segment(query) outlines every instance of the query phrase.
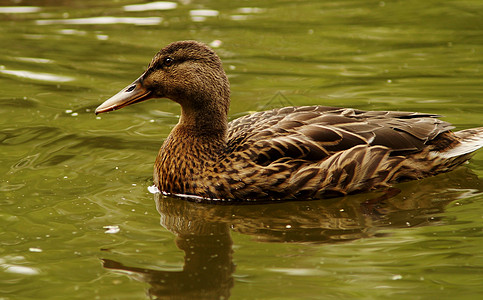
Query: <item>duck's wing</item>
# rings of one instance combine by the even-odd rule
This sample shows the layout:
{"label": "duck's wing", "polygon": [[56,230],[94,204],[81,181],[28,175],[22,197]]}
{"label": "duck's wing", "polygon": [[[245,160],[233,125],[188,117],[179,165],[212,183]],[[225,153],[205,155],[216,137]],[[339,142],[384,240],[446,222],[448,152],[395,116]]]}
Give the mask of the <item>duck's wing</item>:
{"label": "duck's wing", "polygon": [[228,134],[227,154],[234,153],[245,153],[252,160],[260,165],[267,165],[283,158],[292,158],[313,161],[319,161],[336,153],[350,149],[358,145],[379,146],[387,147],[392,154],[404,154],[419,151],[432,144],[441,133],[448,132],[452,127],[449,123],[439,120],[439,115],[408,112],[384,111],[366,111],[344,108],[317,106],[304,106],[302,107],[289,107],[256,113],[239,118],[229,123]]}

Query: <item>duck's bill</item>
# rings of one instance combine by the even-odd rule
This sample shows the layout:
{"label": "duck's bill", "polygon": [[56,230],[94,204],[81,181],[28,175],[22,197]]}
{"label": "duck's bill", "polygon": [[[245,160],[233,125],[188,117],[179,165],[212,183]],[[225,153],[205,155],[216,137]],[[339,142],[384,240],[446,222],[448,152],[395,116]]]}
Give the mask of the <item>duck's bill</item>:
{"label": "duck's bill", "polygon": [[152,98],[150,92],[143,85],[141,76],[135,81],[97,107],[95,111],[96,114],[102,113],[119,109],[132,104],[146,100]]}

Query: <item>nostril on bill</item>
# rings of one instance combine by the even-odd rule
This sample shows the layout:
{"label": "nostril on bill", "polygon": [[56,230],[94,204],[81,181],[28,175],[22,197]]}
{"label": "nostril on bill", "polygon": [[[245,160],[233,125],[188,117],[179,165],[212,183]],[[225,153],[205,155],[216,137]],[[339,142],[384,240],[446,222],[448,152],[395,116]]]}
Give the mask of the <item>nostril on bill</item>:
{"label": "nostril on bill", "polygon": [[133,91],[136,87],[136,85],[133,85],[129,87],[125,92],[129,92]]}

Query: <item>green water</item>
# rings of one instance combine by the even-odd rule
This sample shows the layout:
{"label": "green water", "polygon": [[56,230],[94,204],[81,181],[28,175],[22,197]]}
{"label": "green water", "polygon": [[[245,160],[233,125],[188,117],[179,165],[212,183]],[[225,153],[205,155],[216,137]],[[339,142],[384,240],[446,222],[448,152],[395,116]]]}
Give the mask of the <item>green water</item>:
{"label": "green water", "polygon": [[483,150],[476,154],[470,163],[450,173],[396,186],[400,193],[386,198],[379,192],[322,201],[235,206],[198,204],[149,194],[153,162],[160,145],[176,122],[180,107],[165,99],[153,100],[96,117],[93,112],[96,106],[138,77],[155,52],[174,40],[193,39],[216,45],[232,84],[231,118],[273,106],[316,104],[378,110],[422,111],[441,114],[458,129],[483,126],[483,2],[479,0],[455,1],[181,1],[177,4],[159,3],[150,11],[143,1],[18,1],[0,0],[0,192],[0,299],[115,299],[178,298],[195,299],[478,299],[483,293]]}

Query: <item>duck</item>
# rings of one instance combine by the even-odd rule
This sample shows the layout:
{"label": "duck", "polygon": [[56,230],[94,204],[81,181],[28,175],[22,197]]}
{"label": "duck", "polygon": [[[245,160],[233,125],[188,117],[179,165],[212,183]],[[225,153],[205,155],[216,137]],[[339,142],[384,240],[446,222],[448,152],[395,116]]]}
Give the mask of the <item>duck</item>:
{"label": "duck", "polygon": [[155,185],[164,195],[185,196],[210,201],[305,200],[335,197],[389,187],[398,182],[419,179],[450,171],[469,160],[473,153],[483,146],[483,127],[468,129],[454,132],[451,124],[441,120],[437,114],[399,111],[373,111],[327,106],[290,106],[252,113],[228,122],[228,114],[230,102],[230,84],[219,56],[206,44],[195,41],[177,41],[168,45],[155,54],[144,73],[132,83],[97,107],[95,113],[104,113],[153,98],[166,98],[178,103],[182,107],[179,120],[162,145],[155,161],[153,179]]}

